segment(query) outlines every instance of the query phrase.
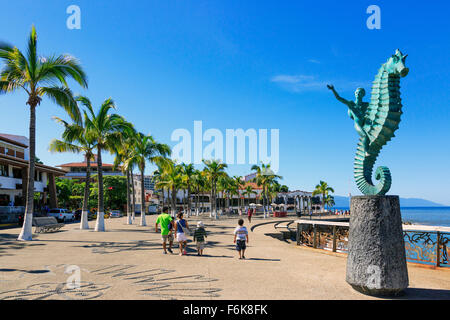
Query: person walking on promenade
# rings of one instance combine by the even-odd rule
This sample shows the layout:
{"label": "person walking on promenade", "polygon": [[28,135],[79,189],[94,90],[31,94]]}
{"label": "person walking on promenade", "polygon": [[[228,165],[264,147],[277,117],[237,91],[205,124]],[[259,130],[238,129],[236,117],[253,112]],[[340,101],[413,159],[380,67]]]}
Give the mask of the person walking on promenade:
{"label": "person walking on promenade", "polygon": [[251,222],[251,221],[253,213],[253,209],[251,208],[249,208],[248,211],[248,220],[250,224]]}
{"label": "person walking on promenade", "polygon": [[244,225],[244,220],[239,218],[238,222],[238,226],[235,228],[234,233],[234,242],[236,245],[236,249],[239,253],[239,259],[245,259],[245,256],[246,244],[248,244],[249,240],[247,228]]}
{"label": "person walking on promenade", "polygon": [[[167,250],[171,253],[173,253],[172,248],[171,250],[173,243],[173,221],[172,217],[168,214],[168,207],[164,207],[161,214],[157,217],[155,225],[155,232],[158,232],[158,224],[160,225],[161,229],[161,233],[163,249],[164,249],[164,254],[167,254]],[[166,249],[167,244],[167,240],[169,243],[169,247],[170,248]]]}
{"label": "person walking on promenade", "polygon": [[194,233],[193,238],[196,243],[197,248],[199,257],[200,255],[202,257],[205,244],[205,238],[207,238],[206,229],[205,231],[204,225],[202,221],[199,221],[197,224],[197,228]]}
{"label": "person walking on promenade", "polygon": [[189,232],[189,227],[187,221],[183,218],[183,214],[184,213],[180,212],[177,214],[178,220],[177,219],[176,224],[175,228],[177,233],[177,240],[179,244],[180,252],[179,256],[183,255],[187,255],[186,247],[187,249],[187,237],[186,233]]}

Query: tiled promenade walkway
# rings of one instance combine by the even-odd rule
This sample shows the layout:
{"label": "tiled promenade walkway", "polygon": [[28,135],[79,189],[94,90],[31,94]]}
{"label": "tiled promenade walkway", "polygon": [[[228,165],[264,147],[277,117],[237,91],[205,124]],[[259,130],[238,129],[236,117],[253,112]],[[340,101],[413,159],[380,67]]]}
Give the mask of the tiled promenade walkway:
{"label": "tiled promenade walkway", "polygon": [[[207,217],[202,218],[210,235],[204,257],[197,257],[191,242],[188,256],[163,255],[159,234],[154,232],[155,215],[147,216],[148,227],[138,227],[138,217],[133,225],[125,225],[125,218],[106,220],[107,232],[80,231],[77,224],[68,224],[59,233],[35,234],[32,242],[16,242],[20,228],[0,230],[0,299],[216,299],[375,299],[354,291],[345,281],[346,255],[333,254],[300,247],[276,239],[265,234],[276,232],[271,224],[262,225],[250,233],[250,244],[246,254],[247,260],[238,260],[234,249],[232,232],[236,224],[237,218],[227,218],[213,222]],[[402,298],[411,299],[423,298],[438,299],[450,299],[450,270],[433,270],[409,264],[410,287]],[[67,280],[78,267],[81,278],[81,289],[71,289],[67,287]],[[259,217],[252,220],[252,225],[267,221]],[[187,220],[194,226],[198,217],[192,217]],[[95,221],[91,221],[90,226],[94,227]]]}

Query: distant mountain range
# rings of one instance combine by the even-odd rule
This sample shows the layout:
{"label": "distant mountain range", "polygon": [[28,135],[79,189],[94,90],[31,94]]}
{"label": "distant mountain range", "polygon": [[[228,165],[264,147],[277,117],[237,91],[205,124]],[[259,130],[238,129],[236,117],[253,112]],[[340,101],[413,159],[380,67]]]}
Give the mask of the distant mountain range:
{"label": "distant mountain range", "polygon": [[[400,198],[400,203],[401,207],[438,207],[445,206],[428,200],[417,198]],[[335,202],[335,207],[349,207],[349,197],[341,196],[334,196]]]}

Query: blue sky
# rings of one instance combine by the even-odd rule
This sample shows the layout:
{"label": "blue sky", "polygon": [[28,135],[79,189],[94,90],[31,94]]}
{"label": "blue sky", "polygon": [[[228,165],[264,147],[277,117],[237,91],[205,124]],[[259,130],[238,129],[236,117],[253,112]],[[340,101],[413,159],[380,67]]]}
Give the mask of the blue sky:
{"label": "blue sky", "polygon": [[[312,190],[321,178],[333,186],[337,195],[359,194],[353,179],[353,160],[358,136],[344,106],[336,101],[325,85],[332,82],[340,94],[350,100],[357,86],[365,87],[369,97],[371,83],[379,67],[397,48],[409,55],[406,61],[411,73],[401,81],[404,114],[395,138],[384,147],[376,164],[390,167],[394,182],[390,192],[405,197],[420,197],[450,205],[450,170],[448,166],[450,156],[449,65],[450,29],[448,21],[449,3],[445,1],[428,2],[406,1],[323,1],[317,2],[295,1],[151,1],[132,3],[121,1],[18,1],[4,1],[0,15],[0,39],[24,49],[31,24],[37,25],[39,54],[70,53],[80,59],[89,77],[89,87],[86,91],[73,84],[74,92],[85,94],[97,105],[110,96],[116,101],[119,113],[135,124],[138,130],[152,134],[160,141],[173,145],[169,138],[175,129],[184,128],[192,132],[194,120],[203,120],[203,129],[216,128],[225,133],[225,129],[280,129],[280,174],[291,189]],[[46,164],[55,165],[80,159],[76,154],[52,154],[47,151],[49,141],[61,134],[61,128],[51,120],[52,115],[64,116],[63,111],[46,99],[38,109],[37,154]],[[24,94],[18,93],[0,96],[0,132],[28,135],[28,111]],[[70,30],[66,28],[67,8],[72,3],[81,8],[81,30]],[[381,30],[369,30],[366,26],[367,6],[377,4],[381,10]],[[232,165],[229,173],[242,175],[249,172],[250,165]],[[112,161],[112,157],[105,155],[106,161]]]}

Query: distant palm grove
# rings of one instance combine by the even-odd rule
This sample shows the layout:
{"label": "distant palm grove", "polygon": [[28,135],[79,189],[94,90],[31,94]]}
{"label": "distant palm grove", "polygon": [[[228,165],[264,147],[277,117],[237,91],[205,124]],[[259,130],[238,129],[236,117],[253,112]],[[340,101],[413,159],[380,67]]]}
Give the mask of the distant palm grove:
{"label": "distant palm grove", "polygon": [[[94,206],[97,212],[95,231],[105,231],[104,215],[105,205],[114,209],[126,208],[127,224],[132,224],[136,210],[136,197],[134,185],[135,172],[140,176],[141,185],[144,186],[144,175],[147,165],[153,165],[157,168],[153,174],[156,189],[158,193],[160,207],[164,205],[171,208],[172,213],[177,212],[177,193],[183,192],[183,207],[187,215],[200,213],[205,194],[209,200],[209,213],[212,218],[217,218],[218,213],[226,210],[233,206],[241,207],[250,202],[250,197],[256,194],[255,187],[259,190],[258,199],[263,209],[264,217],[268,216],[268,208],[280,192],[287,192],[288,188],[277,181],[283,178],[275,174],[270,168],[270,164],[252,165],[254,178],[250,183],[239,176],[230,176],[226,171],[227,165],[218,160],[210,159],[203,160],[203,170],[196,169],[192,164],[178,163],[171,159],[171,150],[169,146],[160,142],[154,137],[140,132],[127,120],[116,112],[117,108],[115,101],[107,97],[99,104],[94,104],[87,96],[75,96],[69,86],[69,80],[83,88],[88,89],[88,78],[79,61],[69,54],[43,56],[38,53],[38,38],[34,25],[29,35],[26,50],[22,51],[11,45],[0,42],[0,58],[3,63],[0,75],[0,93],[4,94],[19,91],[25,94],[30,113],[29,124],[30,160],[26,193],[26,201],[24,221],[18,240],[32,240],[32,229],[36,151],[36,113],[43,98],[49,99],[64,110],[66,114],[65,119],[54,117],[54,121],[63,129],[61,136],[52,140],[49,145],[50,152],[70,152],[84,155],[87,163],[85,182],[81,183],[59,179],[57,185],[60,201],[65,207],[82,208],[80,229],[88,229],[88,212]],[[103,177],[102,155],[106,151],[114,156],[114,167],[121,170],[125,177]],[[334,191],[325,183],[321,183],[314,191],[325,199],[323,205],[333,206],[333,200],[329,193]],[[143,186],[140,190],[140,225],[145,226],[146,198]],[[96,161],[97,171],[92,175],[92,161]],[[104,189],[111,186],[115,193]]]}

